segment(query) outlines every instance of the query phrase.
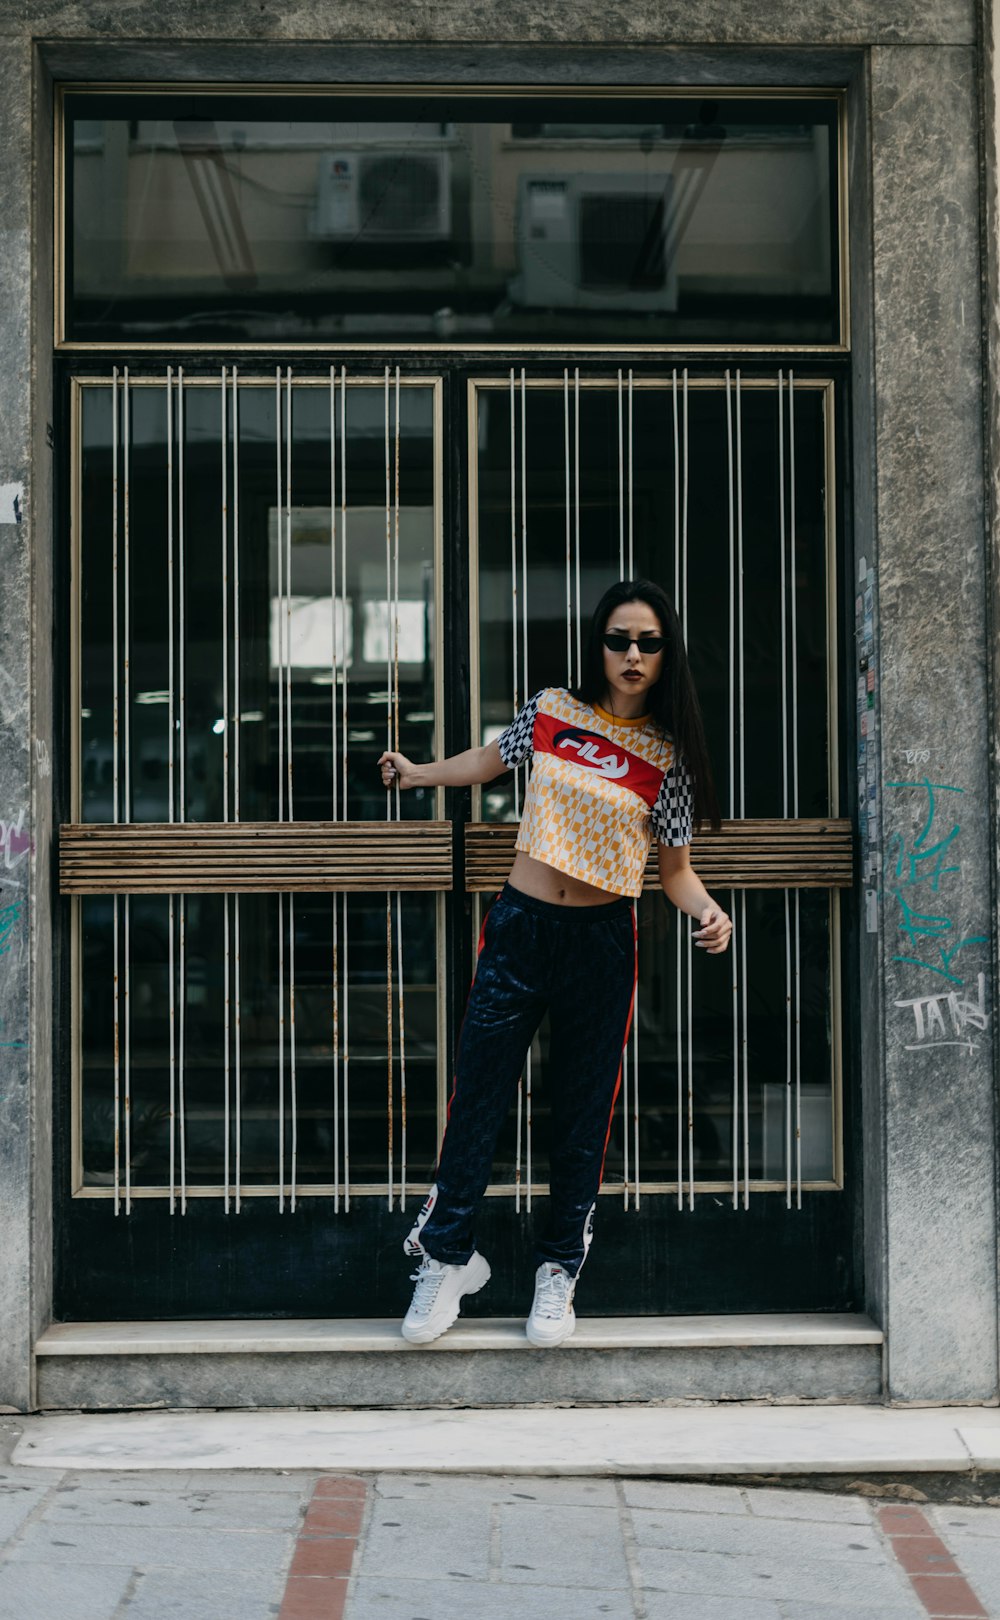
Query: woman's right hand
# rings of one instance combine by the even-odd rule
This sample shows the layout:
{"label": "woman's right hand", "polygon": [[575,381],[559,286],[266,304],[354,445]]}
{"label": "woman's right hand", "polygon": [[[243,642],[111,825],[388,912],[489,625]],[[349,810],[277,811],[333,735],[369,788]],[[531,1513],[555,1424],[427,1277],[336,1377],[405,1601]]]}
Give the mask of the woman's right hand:
{"label": "woman's right hand", "polygon": [[382,753],[378,762],[384,787],[390,789],[397,783],[402,790],[416,786],[416,766],[401,752],[387,751]]}

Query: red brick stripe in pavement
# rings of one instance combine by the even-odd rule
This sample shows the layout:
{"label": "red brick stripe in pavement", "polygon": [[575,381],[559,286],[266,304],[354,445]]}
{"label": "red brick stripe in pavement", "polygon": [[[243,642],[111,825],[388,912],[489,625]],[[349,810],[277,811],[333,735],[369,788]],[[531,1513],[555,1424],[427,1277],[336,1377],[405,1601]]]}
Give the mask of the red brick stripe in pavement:
{"label": "red brick stripe in pavement", "polygon": [[885,1506],[877,1509],[878,1521],[897,1560],[908,1576],[912,1586],[932,1620],[989,1620],[988,1613],[926,1517],[918,1508],[909,1506]]}
{"label": "red brick stripe in pavement", "polygon": [[278,1620],[343,1620],[349,1581],[364,1513],[367,1489],[364,1481],[354,1478],[329,1476],[318,1479],[298,1536]]}

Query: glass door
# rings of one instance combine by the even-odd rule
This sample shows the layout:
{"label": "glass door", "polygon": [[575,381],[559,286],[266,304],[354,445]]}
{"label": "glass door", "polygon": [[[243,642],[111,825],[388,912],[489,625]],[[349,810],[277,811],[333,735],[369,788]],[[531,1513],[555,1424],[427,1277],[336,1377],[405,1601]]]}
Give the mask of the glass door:
{"label": "glass door", "polygon": [[[691,928],[661,893],[654,854],[637,908],[640,977],[588,1268],[588,1309],[622,1313],[847,1307],[851,1300],[850,1144],[845,1122],[841,987],[841,892],[851,881],[851,828],[839,815],[835,385],[831,377],[786,370],[587,368],[480,375],[468,385],[475,476],[471,492],[473,737],[482,744],[495,737],[532,692],[576,683],[590,609],[614,578],[648,576],[663,584],[678,607],[704,712],[724,820],[722,833],[694,837],[693,864],[735,921],[728,957],[710,958],[692,948]],[[495,1168],[495,1189],[530,1224],[547,1179],[546,1021],[532,1044]],[[474,927],[512,845],[527,767],[476,792],[465,862],[480,893]]]}
{"label": "glass door", "polygon": [[62,1309],[67,1315],[224,1314],[230,1311],[367,1315],[396,1309],[402,1256],[380,1295],[381,1230],[423,1194],[434,1158],[445,1072],[442,960],[452,847],[439,792],[386,796],[375,763],[386,745],[422,758],[442,751],[440,380],[334,369],[321,376],[222,367],[217,373],[112,371],[71,384],[76,449],[73,577],[73,808],[61,842],[63,890],[71,896],[72,1030],[68,1198],[61,1242]]}

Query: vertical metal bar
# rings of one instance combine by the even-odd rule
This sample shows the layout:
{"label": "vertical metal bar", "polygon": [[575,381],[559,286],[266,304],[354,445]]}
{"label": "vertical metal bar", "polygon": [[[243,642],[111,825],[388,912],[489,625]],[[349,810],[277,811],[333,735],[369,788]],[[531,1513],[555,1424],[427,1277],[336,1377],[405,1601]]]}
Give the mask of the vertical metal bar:
{"label": "vertical metal bar", "polygon": [[[118,369],[116,365],[112,375],[112,631],[113,697],[113,821],[117,824],[120,818],[119,770],[120,728],[119,701],[119,623],[120,603],[119,580],[119,416]],[[114,1204],[116,1217],[121,1212],[120,1167],[121,1138],[120,1125],[121,1093],[121,1066],[119,900],[116,894],[113,899],[113,1067],[114,1151]]]}
{"label": "vertical metal bar", "polygon": [[282,412],[281,366],[276,368],[275,387],[276,453],[276,517],[277,585],[276,612],[272,612],[272,623],[276,622],[277,636],[278,752],[278,821],[284,821],[284,711],[284,578],[282,459],[281,461],[282,437],[281,419]]}
{"label": "vertical metal bar", "polygon": [[685,367],[682,374],[682,450],[683,472],[682,495],[682,584],[683,618],[682,625],[685,642],[688,636],[688,525],[689,503],[689,430],[688,371]]}
{"label": "vertical metal bar", "polygon": [[523,1079],[519,1076],[517,1091],[516,1116],[515,1186],[515,1212],[519,1214],[521,1207],[521,1151],[523,1104]]}
{"label": "vertical metal bar", "polygon": [[[186,571],[184,522],[185,470],[184,371],[179,365],[177,376],[178,480],[178,698],[179,719],[178,738],[179,789],[178,819],[182,824],[186,819]],[[180,894],[178,902],[178,971],[179,993],[178,1050],[178,1125],[180,1208],[182,1216],[187,1212],[186,1145],[186,1091],[185,1068],[186,1024],[186,895]]]}
{"label": "vertical metal bar", "polygon": [[[132,821],[131,763],[131,670],[130,501],[130,450],[131,406],[128,366],[123,369],[123,551],[124,567],[123,592],[124,691],[123,698],[124,762],[124,821]],[[131,1001],[130,896],[126,895],[124,901],[124,1113],[125,1139],[125,1214],[131,1213],[131,1032],[130,1015]]]}
{"label": "vertical metal bar", "polygon": [[[745,637],[744,592],[741,373],[737,367],[735,382],[737,545],[738,624],[740,657],[739,672],[739,818],[745,817]],[[740,944],[742,1037],[741,1041],[743,1129],[743,1208],[749,1206],[749,1114],[748,1069],[747,958],[746,893],[744,888],[740,893],[741,938]]]}
{"label": "vertical metal bar", "polygon": [[222,587],[222,716],[223,779],[222,818],[224,823],[229,821],[229,676],[228,595],[229,588],[228,567],[228,450],[227,411],[228,367],[222,366],[220,396],[221,404],[220,443],[221,467],[221,565]]}
{"label": "vertical metal bar", "polygon": [[[795,560],[796,539],[794,373],[789,369],[789,402],[790,524],[789,546],[790,556],[792,698],[792,813],[797,820],[799,813],[798,706],[797,657],[797,598]],[[801,1112],[801,893],[797,888],[794,893],[795,945],[795,1018],[795,1105],[796,1208],[802,1209]]]}
{"label": "vertical metal bar", "polygon": [[286,656],[285,675],[288,820],[294,820],[293,799],[293,740],[292,717],[292,552],[291,548],[292,514],[291,498],[292,478],[292,383],[291,368],[287,367],[286,372],[286,486],[285,546],[286,550],[285,575],[285,620],[286,628],[285,651]]}
{"label": "vertical metal bar", "polygon": [[[221,471],[222,676],[223,770],[222,819],[225,824],[229,819],[229,649],[228,626],[229,601],[228,552],[228,447],[227,415],[228,368],[224,365],[221,369],[220,401],[221,405],[220,439]],[[223,1065],[224,1099],[223,1115],[224,1125],[223,1159],[224,1211],[230,1213],[230,1090],[231,1084],[230,1061],[230,1016],[231,952],[229,895],[223,895],[224,920],[224,1061]]]}
{"label": "vertical metal bar", "polygon": [[624,458],[623,435],[623,370],[619,368],[617,374],[618,443],[618,494],[619,516],[619,578],[624,578]]}
{"label": "vertical metal bar", "polygon": [[[167,366],[167,508],[168,646],[168,821],[172,824],[175,818],[174,657],[175,642],[174,561],[173,440],[174,428],[173,367]],[[168,1110],[169,1138],[169,1208],[172,1216],[176,1208],[176,997],[175,974],[175,901],[172,893],[168,900],[169,1093]]]}
{"label": "vertical metal bar", "polygon": [[639,1113],[639,1009],[638,908],[639,902],[637,898],[633,906],[633,919],[636,955],[633,1006],[633,1159],[634,1201],[636,1210],[640,1209]]}
{"label": "vertical metal bar", "polygon": [[290,1074],[291,1148],[290,1186],[290,1210],[294,1213],[296,1209],[297,1189],[297,1099],[295,997],[295,895],[293,891],[288,897],[289,903],[289,1016]]}
{"label": "vertical metal bar", "polygon": [[674,367],[672,375],[673,435],[674,467],[674,602],[676,607],[680,600],[680,442],[678,380],[677,371]]}
{"label": "vertical metal bar", "polygon": [[[399,627],[400,472],[400,369],[397,364],[395,374],[394,539],[394,625],[393,644],[394,666],[393,681],[394,745],[397,752],[400,746]],[[407,1108],[402,917],[402,893],[397,889],[395,898],[396,910],[397,978],[400,1074],[400,1209],[405,1212],[406,1202],[407,1138]],[[395,813],[397,821],[401,819],[400,787],[397,779],[395,786]]]}
{"label": "vertical metal bar", "polygon": [[239,413],[238,372],[235,365],[232,369],[232,430],[233,464],[232,486],[233,516],[233,684],[234,703],[233,726],[234,763],[233,778],[233,802],[234,818],[238,823],[241,814],[240,799],[241,700],[240,639],[239,521]]}
{"label": "vertical metal bar", "polygon": [[[526,370],[522,366],[520,376],[521,451],[521,563],[522,585],[522,646],[523,694],[526,702],[530,693],[528,661],[528,579],[527,556],[527,495],[526,478],[527,456],[526,411]],[[524,1118],[525,1128],[526,1208],[529,1213],[532,1207],[532,1093],[533,1059],[532,1049],[530,1044],[526,1056],[524,1083],[525,1087]],[[530,767],[525,764],[526,779]]]}
{"label": "vertical metal bar", "polygon": [[[346,654],[347,606],[347,490],[346,467],[347,425],[346,417],[347,391],[346,367],[341,365],[341,600],[343,676],[342,689],[342,816],[348,819],[348,664]],[[348,896],[346,891],[343,895],[343,1042],[342,1056],[343,1092],[342,1117],[344,1194],[344,1211],[350,1211],[350,1127],[349,1104],[349,967]]]}
{"label": "vertical metal bar", "polygon": [[[784,434],[784,372],[779,369],[777,394],[779,498],[780,586],[781,644],[782,782],[782,816],[788,817],[788,747],[787,634],[785,471]],[[791,1126],[792,1122],[792,1020],[791,937],[789,891],[784,892],[786,1037],[785,1130],[786,1208],[791,1208],[792,1168]]]}
{"label": "vertical metal bar", "polygon": [[[272,612],[272,622],[277,619],[277,820],[285,821],[285,582],[284,493],[282,489],[282,368],[277,365],[274,374],[274,449],[276,453],[277,587],[277,612]],[[282,1216],[285,1211],[285,896],[280,893],[277,897],[277,1208]]]}
{"label": "vertical metal bar", "polygon": [[[515,372],[512,366],[509,377],[510,453],[510,485],[512,612],[511,619],[512,633],[513,711],[516,716],[519,706],[518,626],[517,553],[517,454],[515,400]],[[515,1170],[515,1212],[521,1212],[521,1150],[523,1103],[523,1078],[519,1076],[517,1091]],[[520,813],[520,770],[515,770],[513,783],[515,817]]]}
{"label": "vertical metal bar", "polygon": [[579,368],[574,369],[575,416],[575,605],[576,627],[576,681],[578,686],[582,679],[582,629],[581,596],[580,529],[580,395]]}
{"label": "vertical metal bar", "polygon": [[[392,749],[392,597],[390,551],[391,512],[390,507],[390,370],[386,364],[384,378],[384,447],[385,481],[386,649],[386,750]],[[394,1206],[393,1166],[394,1162],[393,1019],[392,1014],[392,918],[391,893],[386,890],[386,1008],[387,1030],[387,1209],[392,1212]],[[386,820],[391,819],[391,797],[386,795]]]}
{"label": "vertical metal bar", "polygon": [[[729,655],[728,674],[729,696],[729,815],[732,820],[736,815],[736,753],[735,732],[736,720],[735,607],[736,593],[735,568],[734,444],[731,377],[729,369],[725,372],[727,428],[728,552],[729,596]],[[730,889],[730,909],[734,927],[731,956],[732,1028],[732,1109],[731,1118],[732,1140],[732,1208],[738,1208],[740,1167],[739,1014],[738,940],[735,936],[736,920],[736,889]]]}
{"label": "vertical metal bar", "polygon": [[[675,1016],[677,1142],[677,1193],[678,1209],[683,1209],[684,1153],[684,1108],[682,1046],[682,925],[680,912],[678,912],[676,929]],[[681,479],[680,466],[680,432],[678,378],[676,368],[672,374],[673,438],[674,466],[674,539],[673,550],[674,572],[674,608],[680,608],[680,579],[681,525],[680,502]]]}
{"label": "vertical metal bar", "polygon": [[[517,529],[516,466],[515,385],[515,373],[511,367],[510,374],[510,477],[511,548],[512,604],[512,624],[513,714],[517,714],[519,706],[517,553],[516,541]],[[519,815],[519,771],[515,769],[513,782],[515,816]]]}
{"label": "vertical metal bar", "polygon": [[[240,790],[241,706],[240,661],[239,501],[239,415],[238,372],[235,365],[232,370],[233,514],[233,621],[234,761],[233,796],[234,819],[238,822],[241,815]],[[235,1128],[234,1141],[235,1163],[235,1212],[241,1211],[242,1140],[241,1004],[240,894],[233,895],[234,932],[234,994]]]}
{"label": "vertical metal bar", "polygon": [[[337,640],[338,619],[336,546],[337,542],[336,417],[336,369],[330,366],[329,430],[330,436],[330,511],[331,637],[331,818],[335,823],[338,818],[338,723]],[[339,1006],[339,897],[335,892],[332,898],[333,1084],[333,1163],[334,1213],[340,1213],[340,1160],[339,1051],[340,1029]]]}
{"label": "vertical metal bar", "polygon": [[[291,547],[292,519],[292,463],[293,407],[291,367],[286,367],[286,515],[285,533],[286,559],[285,573],[286,595],[286,714],[288,819],[294,821],[293,788],[292,665],[292,553]],[[290,1189],[290,1212],[295,1213],[297,1198],[297,1130],[296,1013],[295,957],[295,895],[291,892],[288,897],[289,931],[289,1012],[290,1074],[289,1097],[291,1121]]]}
{"label": "vertical metal bar", "polygon": [[[688,634],[688,529],[689,507],[689,420],[688,371],[685,367],[682,374],[682,488],[681,511],[681,571],[682,628],[686,644]],[[688,1209],[694,1209],[694,1100],[692,974],[692,944],[690,923],[686,921],[684,927],[686,951],[687,1011],[686,1021],[687,1037],[687,1107],[689,1186]]]}
{"label": "vertical metal bar", "polygon": [[628,578],[634,578],[634,504],[633,481],[633,449],[634,443],[633,420],[633,372],[630,367],[628,375]]}
{"label": "vertical metal bar", "polygon": [[570,443],[569,386],[569,369],[564,367],[564,422],[565,516],[566,578],[566,630],[567,686],[573,686],[572,646],[571,529]]}
{"label": "vertical metal bar", "polygon": [[522,648],[523,694],[526,702],[530,693],[528,662],[528,581],[527,558],[527,501],[526,478],[527,448],[526,423],[526,388],[525,371],[522,366],[521,373],[521,560],[522,584]]}

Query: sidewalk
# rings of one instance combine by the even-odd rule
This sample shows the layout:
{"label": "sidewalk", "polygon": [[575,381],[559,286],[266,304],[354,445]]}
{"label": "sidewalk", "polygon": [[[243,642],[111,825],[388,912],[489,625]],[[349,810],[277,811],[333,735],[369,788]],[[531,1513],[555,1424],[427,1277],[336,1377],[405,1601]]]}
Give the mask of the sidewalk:
{"label": "sidewalk", "polygon": [[0,1465],[0,1620],[310,1620],[886,1620],[1000,1616],[1000,1507],[903,1502],[808,1490],[664,1480],[384,1473],[351,1477],[276,1471],[62,1471]]}
{"label": "sidewalk", "polygon": [[[136,1413],[0,1419],[0,1620],[348,1620],[843,1620],[916,1620],[928,1616],[1000,1620],[1000,1478],[1000,1414],[992,1410],[734,1406],[500,1411]],[[779,1487],[774,1470],[831,1484],[843,1477],[844,1492]],[[647,1476],[714,1472],[733,1475],[733,1484]],[[878,1470],[895,1470],[888,1486],[869,1483]],[[770,1470],[767,1485],[749,1476]]]}

